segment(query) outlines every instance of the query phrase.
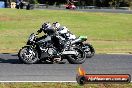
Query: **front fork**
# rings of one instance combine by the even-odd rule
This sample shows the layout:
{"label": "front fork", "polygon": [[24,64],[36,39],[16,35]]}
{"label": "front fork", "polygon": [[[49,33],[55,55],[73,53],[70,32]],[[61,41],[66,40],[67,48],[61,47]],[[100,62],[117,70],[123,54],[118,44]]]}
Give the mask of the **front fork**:
{"label": "front fork", "polygon": [[27,51],[29,52],[27,52],[31,57],[32,55],[35,56],[35,53],[33,49],[33,46],[28,46],[27,50],[28,49]]}

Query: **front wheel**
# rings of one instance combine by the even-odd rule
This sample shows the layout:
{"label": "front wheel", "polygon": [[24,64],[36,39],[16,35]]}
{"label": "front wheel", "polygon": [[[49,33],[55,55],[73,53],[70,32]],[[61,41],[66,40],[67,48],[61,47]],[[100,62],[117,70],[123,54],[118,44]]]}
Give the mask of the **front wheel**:
{"label": "front wheel", "polygon": [[73,49],[75,50],[77,54],[75,55],[68,55],[68,58],[67,59],[69,63],[74,64],[81,64],[85,62],[86,58],[86,54],[85,53],[81,48],[77,47]]}
{"label": "front wheel", "polygon": [[20,50],[18,54],[19,59],[22,63],[29,64],[34,64],[38,62],[39,60],[38,56],[38,52],[36,51],[34,50],[36,49],[34,49],[29,46],[26,46],[21,49]]}

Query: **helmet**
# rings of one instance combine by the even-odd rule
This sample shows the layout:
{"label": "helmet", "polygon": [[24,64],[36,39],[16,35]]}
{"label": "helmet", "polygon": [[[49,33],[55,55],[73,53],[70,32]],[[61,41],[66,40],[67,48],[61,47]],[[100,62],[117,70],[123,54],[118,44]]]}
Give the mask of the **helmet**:
{"label": "helmet", "polygon": [[42,27],[44,29],[51,27],[51,24],[48,22],[47,22],[43,24]]}
{"label": "helmet", "polygon": [[58,22],[56,22],[52,24],[55,29],[58,29],[60,27],[60,23]]}

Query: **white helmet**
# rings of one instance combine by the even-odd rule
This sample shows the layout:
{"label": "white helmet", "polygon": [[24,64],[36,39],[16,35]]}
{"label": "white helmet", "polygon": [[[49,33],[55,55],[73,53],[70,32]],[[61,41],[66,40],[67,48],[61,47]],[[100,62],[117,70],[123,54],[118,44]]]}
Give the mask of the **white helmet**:
{"label": "white helmet", "polygon": [[55,29],[58,29],[60,27],[60,23],[56,22],[52,24]]}

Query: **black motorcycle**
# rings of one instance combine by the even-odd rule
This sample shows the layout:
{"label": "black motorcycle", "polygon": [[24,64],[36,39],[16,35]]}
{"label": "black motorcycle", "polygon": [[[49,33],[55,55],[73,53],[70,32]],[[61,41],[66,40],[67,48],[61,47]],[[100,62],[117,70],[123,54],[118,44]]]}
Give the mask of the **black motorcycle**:
{"label": "black motorcycle", "polygon": [[[30,35],[26,45],[20,49],[18,54],[19,60],[23,63],[29,64],[33,64],[38,62],[40,61],[51,62],[53,63],[62,61],[63,59],[67,59],[69,63],[74,64],[80,64],[84,63],[86,58],[86,54],[82,47],[78,46],[75,46],[75,43],[80,42],[80,41],[83,42],[87,40],[85,37],[81,37],[78,39],[73,40],[75,41],[64,41],[66,40],[54,31],[56,30],[50,29],[42,29],[41,27],[41,29],[36,32],[38,32],[37,34],[33,33]],[[41,36],[43,37],[38,37],[38,34],[42,32],[42,31],[47,35]]]}

